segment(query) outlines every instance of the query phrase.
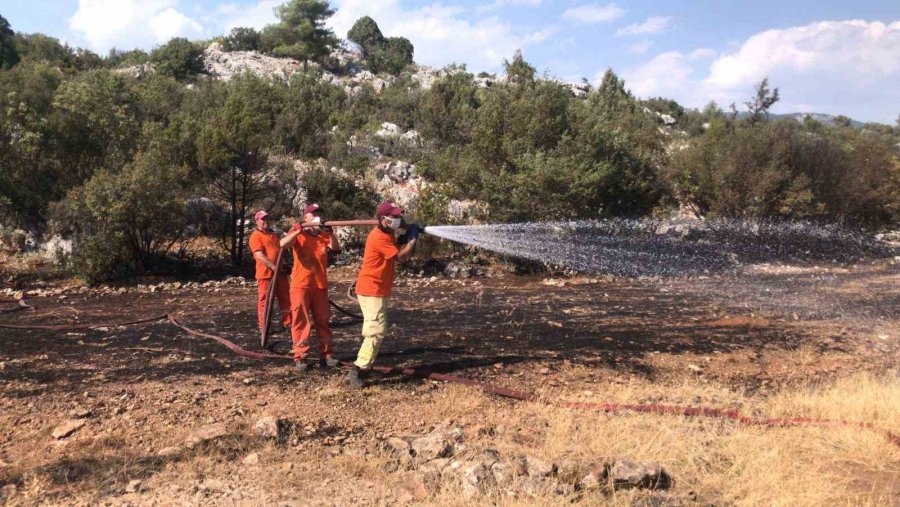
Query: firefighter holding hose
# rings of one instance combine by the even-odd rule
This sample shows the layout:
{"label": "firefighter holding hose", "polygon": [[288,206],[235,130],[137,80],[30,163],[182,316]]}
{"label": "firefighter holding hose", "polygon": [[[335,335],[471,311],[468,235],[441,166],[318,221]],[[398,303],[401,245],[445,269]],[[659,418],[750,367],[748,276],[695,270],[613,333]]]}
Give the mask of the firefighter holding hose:
{"label": "firefighter holding hose", "polygon": [[392,288],[396,261],[404,262],[413,254],[420,228],[417,224],[411,224],[406,227],[405,244],[399,247],[394,233],[403,225],[403,209],[392,202],[386,200],[378,206],[376,215],[377,225],[369,234],[366,241],[361,269],[356,282],[356,290],[359,303],[364,319],[362,329],[363,342],[359,350],[357,358],[348,374],[348,381],[353,387],[362,388],[366,377],[377,356],[380,345],[388,330],[387,307]]}
{"label": "firefighter holding hose", "polygon": [[262,209],[255,214],[256,229],[249,238],[249,246],[255,261],[255,276],[258,288],[258,326],[263,330],[266,311],[266,301],[270,284],[275,282],[275,289],[274,293],[281,313],[281,321],[285,328],[291,328],[291,319],[289,281],[286,273],[276,273],[275,263],[280,249],[278,234],[271,229],[272,220],[270,215]]}
{"label": "firefighter holding hose", "polygon": [[291,248],[294,260],[290,286],[291,332],[295,365],[299,373],[305,373],[311,366],[308,358],[310,350],[309,340],[314,326],[318,340],[319,360],[321,367],[336,367],[339,363],[332,355],[332,333],[329,326],[330,315],[327,272],[328,253],[340,251],[339,241],[330,227],[324,225],[323,211],[317,203],[307,204],[303,217],[303,224],[314,224],[309,227],[303,227],[301,223],[296,224],[280,242],[281,248]]}

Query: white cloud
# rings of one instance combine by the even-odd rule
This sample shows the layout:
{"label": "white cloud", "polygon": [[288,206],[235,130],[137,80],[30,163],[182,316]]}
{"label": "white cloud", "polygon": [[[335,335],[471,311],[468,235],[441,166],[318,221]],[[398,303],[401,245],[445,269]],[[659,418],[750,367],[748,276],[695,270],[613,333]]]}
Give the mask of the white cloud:
{"label": "white cloud", "polygon": [[642,23],[636,24],[632,24],[618,30],[617,35],[642,35],[659,33],[667,29],[672,21],[672,17],[655,16],[653,17],[649,17]]}
{"label": "white cloud", "polygon": [[716,53],[703,48],[687,53],[674,51],[660,54],[644,64],[624,71],[627,86],[640,96],[666,95],[697,108],[711,99],[722,104],[741,103],[749,98],[756,83],[768,76],[771,86],[780,88],[782,100],[774,109],[780,112],[793,112],[793,108],[832,114],[845,114],[861,120],[892,122],[900,106],[900,20],[891,23],[849,20],[816,22],[809,25],[764,31],[752,36],[728,52],[705,64]]}
{"label": "white cloud", "polygon": [[163,42],[180,35],[191,34],[200,34],[204,31],[201,25],[173,8],[169,8],[152,17],[147,22],[157,41]]}
{"label": "white cloud", "polygon": [[136,47],[149,48],[177,36],[197,38],[203,35],[203,27],[197,22],[177,10],[178,0],[79,0],[77,12],[68,20],[70,29],[84,39],[88,47],[99,52],[104,52],[113,47],[128,49]]}
{"label": "white cloud", "polygon": [[694,50],[688,54],[688,59],[691,61],[695,61],[708,59],[714,57],[719,53],[711,49],[705,48],[699,48]]}
{"label": "white cloud", "polygon": [[620,8],[614,3],[604,5],[596,4],[586,4],[567,9],[562,15],[563,19],[574,22],[584,24],[607,23],[619,18],[625,14],[624,10]]}
{"label": "white cloud", "polygon": [[346,37],[347,32],[359,17],[367,15],[373,18],[386,36],[405,36],[414,44],[416,62],[439,67],[451,63],[465,63],[473,70],[498,70],[504,58],[510,58],[516,50],[545,41],[555,32],[554,26],[532,31],[519,29],[495,16],[478,16],[471,20],[467,18],[468,11],[464,7],[435,4],[415,9],[406,9],[396,0],[338,0],[333,3],[337,11],[328,23],[339,37]]}
{"label": "white cloud", "polygon": [[536,7],[542,4],[542,0],[496,0],[492,3],[481,5],[476,8],[476,12],[483,12],[500,9],[507,6],[507,5],[517,7]]}
{"label": "white cloud", "polygon": [[239,7],[232,4],[227,4],[219,8],[227,15],[224,25],[226,31],[230,31],[233,27],[249,27],[257,29],[261,29],[266,25],[274,23],[277,19],[274,13],[274,9],[285,2],[285,0],[259,0],[257,3],[246,7]]}
{"label": "white cloud", "polygon": [[646,39],[639,42],[628,45],[627,48],[630,53],[637,54],[646,54],[653,45],[652,41]]}
{"label": "white cloud", "polygon": [[[695,99],[694,92],[690,87],[690,79],[693,69],[687,56],[678,51],[670,51],[658,55],[642,65],[625,71],[622,76],[626,81],[626,87],[639,97],[663,96],[673,98],[692,105]],[[597,77],[598,83],[602,77],[601,72]]]}

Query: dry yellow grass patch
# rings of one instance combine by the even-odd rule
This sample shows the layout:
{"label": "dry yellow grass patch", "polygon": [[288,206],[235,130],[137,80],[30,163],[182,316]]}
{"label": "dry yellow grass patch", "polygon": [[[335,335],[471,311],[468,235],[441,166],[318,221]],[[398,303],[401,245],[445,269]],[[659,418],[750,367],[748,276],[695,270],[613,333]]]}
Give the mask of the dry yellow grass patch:
{"label": "dry yellow grass patch", "polygon": [[[660,462],[676,480],[673,494],[696,493],[699,501],[723,505],[893,505],[900,502],[900,449],[879,433],[856,428],[798,426],[781,428],[743,426],[728,420],[637,414],[606,415],[597,411],[574,410],[549,406],[545,401],[497,408],[494,400],[448,387],[446,397],[433,408],[466,420],[474,416],[496,429],[496,436],[477,437],[469,444],[477,448],[493,448],[508,456],[527,452],[552,461],[588,463],[607,457]],[[862,375],[825,386],[808,385],[791,387],[766,398],[751,398],[714,385],[689,383],[669,387],[638,382],[604,386],[602,395],[575,396],[583,401],[652,402],[737,408],[747,415],[770,417],[806,417],[868,421],[886,430],[900,433],[900,378],[874,378]],[[645,493],[629,491],[603,497],[599,493],[583,495],[581,502],[626,505]],[[558,502],[558,497],[506,500],[500,495],[483,502],[544,504]],[[441,499],[453,504],[451,493]]]}

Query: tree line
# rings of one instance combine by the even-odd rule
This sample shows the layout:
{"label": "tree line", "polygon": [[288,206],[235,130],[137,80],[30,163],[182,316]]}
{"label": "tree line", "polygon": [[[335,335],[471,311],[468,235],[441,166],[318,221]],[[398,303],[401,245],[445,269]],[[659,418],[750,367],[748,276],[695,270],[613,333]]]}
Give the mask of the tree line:
{"label": "tree line", "polygon": [[[229,261],[238,266],[246,259],[244,231],[251,210],[262,207],[288,214],[297,187],[338,217],[368,216],[380,197],[356,184],[371,163],[369,152],[359,149],[360,139],[378,147],[384,155],[411,161],[432,184],[421,195],[415,213],[430,223],[448,222],[447,204],[453,199],[477,201],[474,219],[493,222],[664,214],[681,206],[700,216],[833,221],[874,227],[897,223],[900,216],[900,127],[871,124],[855,129],[842,117],[833,125],[768,118],[779,93],[763,81],[741,115],[734,105],[727,113],[713,103],[701,110],[686,109],[669,99],[638,100],[612,70],[583,96],[575,96],[567,85],[540,75],[518,52],[505,63],[506,80],[481,88],[464,66],[453,66],[427,90],[412,79],[414,46],[404,37],[385,37],[371,17],[358,20],[347,36],[360,47],[368,70],[395,76],[386,88],[377,92],[370,84],[353,94],[320,78],[338,41],[324,23],[333,12],[326,1],[292,0],[277,9],[278,21],[260,31],[241,27],[218,39],[229,50],[254,50],[311,63],[285,81],[244,74],[226,83],[203,75],[202,50],[211,42],[174,39],[150,52],[113,50],[105,57],[69,47],[45,35],[16,33],[0,18],[0,223],[70,236],[76,241],[70,267],[92,282],[144,271],[184,255],[192,238],[214,237]],[[420,132],[423,141],[413,146],[373,137],[383,121]],[[134,78],[115,69],[152,62],[156,71]],[[324,159],[323,163],[298,175],[293,161]],[[667,128],[658,113],[670,115],[678,124]]]}

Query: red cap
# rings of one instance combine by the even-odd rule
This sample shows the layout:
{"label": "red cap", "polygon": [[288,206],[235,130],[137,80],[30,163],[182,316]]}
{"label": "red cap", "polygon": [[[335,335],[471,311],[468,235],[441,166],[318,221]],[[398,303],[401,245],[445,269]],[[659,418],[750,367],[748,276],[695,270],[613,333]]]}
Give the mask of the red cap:
{"label": "red cap", "polygon": [[316,203],[311,203],[306,206],[305,211],[304,213],[307,214],[312,213],[321,209],[321,207]]}
{"label": "red cap", "polygon": [[378,206],[377,210],[377,214],[381,216],[392,216],[396,217],[402,215],[404,211],[403,209],[396,205],[396,203],[389,201],[384,201]]}
{"label": "red cap", "polygon": [[256,213],[253,220],[257,220],[264,219],[269,216],[267,212],[263,210],[261,210]]}

